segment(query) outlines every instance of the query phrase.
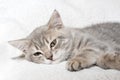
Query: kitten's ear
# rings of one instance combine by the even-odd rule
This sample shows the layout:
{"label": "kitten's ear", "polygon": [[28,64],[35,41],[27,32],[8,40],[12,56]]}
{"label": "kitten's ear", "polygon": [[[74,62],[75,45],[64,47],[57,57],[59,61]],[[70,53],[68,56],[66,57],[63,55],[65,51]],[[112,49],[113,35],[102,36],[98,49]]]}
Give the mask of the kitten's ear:
{"label": "kitten's ear", "polygon": [[63,23],[61,19],[60,15],[57,10],[53,10],[55,11],[53,12],[51,17],[48,23],[48,25],[49,29],[54,28],[58,28],[58,29],[63,27]]}
{"label": "kitten's ear", "polygon": [[20,40],[8,41],[8,43],[17,48],[24,52],[25,51],[29,48],[32,43],[31,40],[23,39],[18,39]]}

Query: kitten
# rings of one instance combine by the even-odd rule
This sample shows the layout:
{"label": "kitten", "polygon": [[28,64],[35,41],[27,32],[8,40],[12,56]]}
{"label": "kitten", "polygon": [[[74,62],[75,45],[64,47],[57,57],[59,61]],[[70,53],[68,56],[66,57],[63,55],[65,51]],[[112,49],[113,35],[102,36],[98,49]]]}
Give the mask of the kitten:
{"label": "kitten", "polygon": [[29,61],[36,63],[41,63],[50,64],[59,63],[63,61],[67,61],[67,69],[70,71],[76,71],[96,65],[102,68],[108,69],[109,68],[116,69],[120,70],[120,24],[118,23],[103,23],[90,26],[92,27],[87,27],[82,29],[76,28],[68,28],[64,27],[63,23],[58,12],[55,9],[48,23],[47,24],[37,28],[28,36],[25,38],[19,40],[9,41],[10,44],[15,47],[19,49],[24,53],[17,58],[23,58],[23,57]]}

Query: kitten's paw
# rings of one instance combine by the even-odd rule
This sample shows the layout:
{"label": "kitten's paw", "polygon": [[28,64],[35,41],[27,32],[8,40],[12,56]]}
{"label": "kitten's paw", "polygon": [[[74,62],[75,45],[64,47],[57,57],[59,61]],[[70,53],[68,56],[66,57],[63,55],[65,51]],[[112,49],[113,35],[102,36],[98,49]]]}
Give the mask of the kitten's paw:
{"label": "kitten's paw", "polygon": [[103,55],[99,58],[97,62],[98,66],[102,67],[100,68],[108,69],[106,68],[116,69],[120,70],[120,53],[110,53],[112,54],[107,54]]}
{"label": "kitten's paw", "polygon": [[67,69],[70,71],[77,71],[81,69],[82,69],[81,64],[81,62],[75,59],[73,59],[67,62]]}

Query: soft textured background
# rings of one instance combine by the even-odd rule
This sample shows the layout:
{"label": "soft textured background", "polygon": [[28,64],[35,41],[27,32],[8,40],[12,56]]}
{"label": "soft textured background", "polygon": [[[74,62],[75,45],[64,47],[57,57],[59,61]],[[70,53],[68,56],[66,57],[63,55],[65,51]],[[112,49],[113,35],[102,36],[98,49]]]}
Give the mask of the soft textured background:
{"label": "soft textured background", "polygon": [[65,63],[67,62],[60,63],[62,64],[50,65],[36,64],[25,61],[26,60],[22,61],[12,60],[11,57],[16,56],[20,54],[20,51],[16,49],[9,45],[8,45],[7,41],[21,38],[26,36],[35,28],[46,23],[49,20],[50,16],[54,9],[57,9],[61,15],[64,23],[66,26],[77,27],[82,27],[95,23],[111,21],[114,22],[120,22],[120,0],[0,0],[0,80],[120,80],[120,71],[114,70],[104,70],[98,67],[93,67],[89,69],[85,69],[77,72],[70,72],[65,69]]}

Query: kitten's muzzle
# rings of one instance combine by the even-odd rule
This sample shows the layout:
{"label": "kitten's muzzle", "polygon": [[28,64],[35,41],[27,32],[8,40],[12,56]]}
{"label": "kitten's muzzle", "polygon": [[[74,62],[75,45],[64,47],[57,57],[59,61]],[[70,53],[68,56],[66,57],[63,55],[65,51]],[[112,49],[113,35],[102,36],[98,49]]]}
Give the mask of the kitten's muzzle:
{"label": "kitten's muzzle", "polygon": [[47,59],[52,60],[53,60],[53,55],[52,55],[48,57],[47,58]]}

